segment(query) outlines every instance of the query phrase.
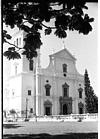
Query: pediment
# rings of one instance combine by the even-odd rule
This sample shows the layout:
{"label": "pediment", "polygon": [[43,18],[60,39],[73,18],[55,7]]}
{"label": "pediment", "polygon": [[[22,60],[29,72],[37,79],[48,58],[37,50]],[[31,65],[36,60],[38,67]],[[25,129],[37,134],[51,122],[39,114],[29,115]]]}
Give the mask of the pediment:
{"label": "pediment", "polygon": [[52,105],[51,101],[47,100],[44,102],[44,105]]}
{"label": "pediment", "polygon": [[49,56],[54,56],[55,57],[67,59],[74,60],[75,62],[76,59],[66,48],[62,50],[55,53]]}

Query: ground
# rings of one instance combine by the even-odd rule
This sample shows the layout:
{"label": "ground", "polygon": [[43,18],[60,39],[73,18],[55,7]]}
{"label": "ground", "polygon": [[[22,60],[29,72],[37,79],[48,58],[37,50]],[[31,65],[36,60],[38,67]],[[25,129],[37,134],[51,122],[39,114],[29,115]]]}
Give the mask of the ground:
{"label": "ground", "polygon": [[19,138],[36,139],[36,138],[41,139],[56,139],[56,138],[60,139],[65,139],[67,136],[67,139],[71,138],[72,139],[97,139],[98,127],[98,123],[93,121],[94,122],[21,122],[5,123],[3,126],[3,135],[4,135],[3,139]]}

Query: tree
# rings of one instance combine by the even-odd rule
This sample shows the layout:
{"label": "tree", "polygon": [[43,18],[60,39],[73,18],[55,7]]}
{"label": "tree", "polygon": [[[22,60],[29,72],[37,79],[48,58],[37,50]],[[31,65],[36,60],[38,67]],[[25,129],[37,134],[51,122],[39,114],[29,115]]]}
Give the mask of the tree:
{"label": "tree", "polygon": [[94,93],[94,91],[91,85],[90,84],[90,80],[89,79],[87,70],[85,70],[84,78],[85,90],[85,98],[86,108],[86,112],[91,113],[98,113],[98,98]]}
{"label": "tree", "polygon": [[[4,42],[9,44],[13,46],[11,48],[10,46],[6,52],[4,52],[4,56],[5,56],[9,59],[21,58],[19,51],[20,49],[24,49],[23,50],[21,54],[26,55],[27,58],[30,59],[37,56],[37,51],[35,50],[39,49],[42,44],[41,39],[41,35],[40,30],[44,30],[45,35],[50,35],[53,30],[54,34],[60,38],[66,38],[67,36],[67,30],[72,31],[76,31],[85,35],[87,35],[91,30],[92,32],[92,27],[89,23],[94,21],[94,19],[89,17],[87,13],[86,15],[83,10],[88,8],[86,5],[86,0],[29,0],[23,0],[25,1],[17,0],[5,0],[7,1],[3,1],[3,23],[8,26],[10,26],[12,30],[15,26],[19,28],[19,30],[23,30],[27,33],[24,40],[25,44],[23,48],[19,48],[19,47],[11,43],[7,40],[11,40],[11,36],[8,34],[6,30],[3,30],[3,42]],[[51,21],[53,22],[54,26],[50,26]],[[49,26],[46,24],[49,23]]]}

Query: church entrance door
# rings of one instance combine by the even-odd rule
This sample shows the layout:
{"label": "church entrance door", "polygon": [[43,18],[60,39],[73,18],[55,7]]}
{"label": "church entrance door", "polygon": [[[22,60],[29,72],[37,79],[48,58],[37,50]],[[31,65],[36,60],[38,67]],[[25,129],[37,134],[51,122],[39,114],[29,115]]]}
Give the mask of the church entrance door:
{"label": "church entrance door", "polygon": [[79,114],[83,114],[83,108],[79,108]]}
{"label": "church entrance door", "polygon": [[79,109],[79,114],[83,114],[84,112],[84,105],[81,101],[78,105]]}
{"label": "church entrance door", "polygon": [[50,111],[50,107],[48,106],[49,107],[45,107],[45,114],[47,115],[51,115]]}
{"label": "church entrance door", "polygon": [[69,114],[68,113],[68,111],[67,104],[64,104],[63,107],[63,115]]}

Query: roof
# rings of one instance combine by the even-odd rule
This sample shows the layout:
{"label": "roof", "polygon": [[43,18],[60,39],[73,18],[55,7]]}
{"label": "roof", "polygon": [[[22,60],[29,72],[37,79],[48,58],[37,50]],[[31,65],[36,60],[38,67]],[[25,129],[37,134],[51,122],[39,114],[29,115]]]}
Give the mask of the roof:
{"label": "roof", "polygon": [[[76,60],[76,58],[68,51],[68,49],[65,48],[57,52],[50,55],[48,56],[53,57],[54,56],[54,57],[60,57],[62,55],[63,58],[68,58],[68,57],[74,60]],[[64,57],[65,55],[62,54],[66,53],[66,57]],[[67,57],[67,56],[69,56]]]}

